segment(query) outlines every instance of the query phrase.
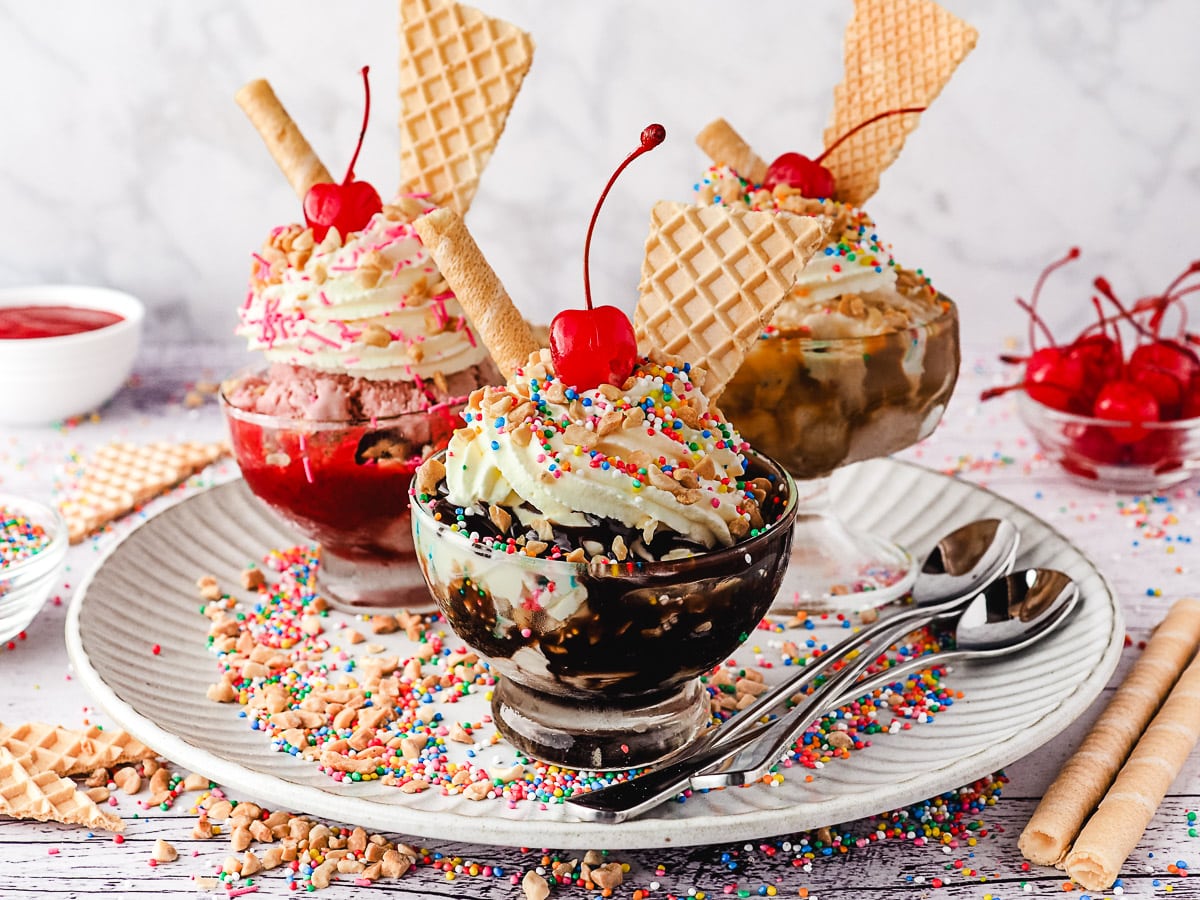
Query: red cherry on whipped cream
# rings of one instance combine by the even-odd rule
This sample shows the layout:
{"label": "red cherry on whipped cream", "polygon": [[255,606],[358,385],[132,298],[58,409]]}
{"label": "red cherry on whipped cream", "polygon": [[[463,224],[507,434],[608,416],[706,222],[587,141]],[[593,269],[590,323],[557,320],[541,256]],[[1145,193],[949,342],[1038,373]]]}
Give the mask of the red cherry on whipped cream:
{"label": "red cherry on whipped cream", "polygon": [[624,169],[635,159],[662,143],[666,135],[663,125],[651,124],[642,131],[639,147],[629,154],[613,173],[601,194],[590,221],[584,248],[584,282],[586,309],[563,310],[555,316],[550,325],[549,338],[551,357],[557,375],[562,382],[579,390],[589,390],[606,383],[621,386],[632,372],[637,360],[637,344],[633,326],[624,312],[611,305],[593,306],[589,274],[590,245],[599,211],[611,188]]}
{"label": "red cherry on whipped cream", "polygon": [[374,187],[366,182],[354,180],[353,171],[361,149],[370,112],[370,93],[368,77],[369,67],[364,66],[361,71],[364,83],[365,105],[362,124],[356,147],[342,184],[321,183],[313,185],[306,194],[303,205],[306,223],[312,230],[317,241],[323,240],[330,228],[336,228],[343,237],[350,233],[363,230],[373,216],[382,210],[382,200]]}
{"label": "red cherry on whipped cream", "polygon": [[835,181],[831,171],[821,164],[838,146],[858,131],[882,119],[893,115],[924,112],[925,107],[909,107],[882,112],[860,123],[839,137],[814,160],[795,152],[784,153],[773,161],[768,168],[762,187],[772,191],[780,183],[796,189],[805,197],[813,199],[831,198],[835,191]]}

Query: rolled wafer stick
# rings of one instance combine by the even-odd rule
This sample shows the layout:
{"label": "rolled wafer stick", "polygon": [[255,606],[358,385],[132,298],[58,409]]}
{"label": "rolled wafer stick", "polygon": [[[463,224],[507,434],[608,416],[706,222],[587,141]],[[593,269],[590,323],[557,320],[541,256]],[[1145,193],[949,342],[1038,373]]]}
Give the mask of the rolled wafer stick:
{"label": "rolled wafer stick", "polygon": [[319,183],[333,183],[334,179],[322,163],[276,96],[266,79],[258,79],[245,84],[235,95],[235,99],[257,130],[275,161],[302,201],[312,185]]}
{"label": "rolled wafer stick", "polygon": [[1184,667],[1200,646],[1200,601],[1192,599],[1177,600],[1155,631],[1146,648],[1080,746],[1047,790],[1017,843],[1025,858],[1040,865],[1060,865],[1089,814],[1095,809]]}
{"label": "rolled wafer stick", "polygon": [[1183,672],[1160,710],[1142,736],[1102,802],[1081,833],[1064,862],[1067,875],[1088,890],[1107,890],[1115,881],[1123,864],[1138,842],[1170,786],[1200,738],[1200,656]]}
{"label": "rolled wafer stick", "polygon": [[724,118],[718,118],[704,127],[696,136],[696,143],[715,163],[728,165],[744,178],[755,184],[762,184],[766,177],[768,165]]}
{"label": "rolled wafer stick", "polygon": [[459,215],[444,206],[418,218],[413,223],[424,245],[505,377],[509,377],[528,361],[530,354],[540,349],[528,324],[511,300],[503,285],[488,263]]}

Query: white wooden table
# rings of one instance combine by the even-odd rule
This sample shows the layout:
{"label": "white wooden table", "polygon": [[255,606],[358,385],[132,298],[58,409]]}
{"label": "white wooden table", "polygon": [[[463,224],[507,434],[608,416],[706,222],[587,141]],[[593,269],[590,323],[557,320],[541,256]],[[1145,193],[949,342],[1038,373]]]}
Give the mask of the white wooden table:
{"label": "white wooden table", "polygon": [[[1057,870],[1024,866],[1015,843],[1037,800],[1108,697],[1112,687],[1057,739],[1009,768],[1002,798],[978,816],[988,833],[971,846],[945,847],[894,838],[797,866],[798,837],[676,850],[622,851],[613,855],[632,869],[615,896],[628,897],[641,890],[647,898],[748,896],[1009,898],[1025,894],[1062,894],[1066,878]],[[1196,594],[1195,572],[1200,571],[1200,542],[1193,543],[1200,479],[1156,499],[1119,496],[1076,486],[1038,458],[1007,399],[981,406],[975,398],[998,377],[991,355],[967,352],[955,401],[934,439],[904,455],[932,468],[955,471],[1016,501],[1060,530],[1087,552],[1118,589],[1130,639],[1113,682],[1123,677],[1153,625],[1176,598]],[[206,891],[195,879],[211,875],[229,853],[226,842],[191,840],[194,817],[183,800],[170,811],[147,813],[126,797],[120,807],[128,826],[122,843],[76,828],[0,819],[0,899],[198,896]],[[215,347],[153,346],[144,351],[135,381],[95,420],[59,428],[0,429],[0,490],[49,498],[56,470],[71,453],[81,453],[114,439],[217,439],[224,431],[214,402],[193,410],[182,403],[189,383],[223,376],[242,362],[242,356]],[[12,649],[0,645],[0,721],[54,720],[72,726],[107,720],[73,678],[62,641],[66,601],[99,552],[90,541],[70,551],[60,599],[48,605]],[[1200,754],[1194,753],[1124,870],[1120,888],[1096,896],[1200,898],[1200,880],[1179,875],[1179,863],[1200,865],[1200,840],[1187,812],[1200,808]],[[335,883],[327,895],[481,898],[522,896],[509,878],[541,863],[543,852],[408,838],[462,867],[451,879],[441,868],[420,865],[401,879],[367,888]],[[289,896],[288,879],[278,870],[253,880],[258,896]],[[152,844],[161,836],[179,849],[178,862],[150,867]],[[555,886],[552,897],[590,896],[583,887]],[[114,540],[136,524],[135,517],[105,539]]]}

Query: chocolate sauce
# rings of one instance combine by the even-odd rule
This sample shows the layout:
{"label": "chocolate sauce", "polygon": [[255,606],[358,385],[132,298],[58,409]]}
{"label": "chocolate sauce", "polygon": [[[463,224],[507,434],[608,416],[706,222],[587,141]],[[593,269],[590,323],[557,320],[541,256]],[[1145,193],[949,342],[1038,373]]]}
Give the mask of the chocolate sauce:
{"label": "chocolate sauce", "polygon": [[[787,481],[776,467],[762,457],[748,456],[747,480],[764,476],[771,486],[761,505],[763,520],[773,526],[728,548],[709,550],[661,529],[647,549],[652,553],[689,546],[698,554],[687,558],[651,563],[631,556],[624,561],[577,567],[576,582],[586,590],[586,601],[561,623],[536,603],[504,598],[501,616],[492,593],[465,574],[430,586],[457,636],[488,657],[499,673],[520,662],[512,658],[525,647],[540,651],[547,674],[521,673],[519,682],[558,695],[600,691],[616,705],[624,698],[632,708],[642,708],[650,697],[670,695],[682,683],[714,667],[753,631],[771,604],[786,562],[792,534]],[[628,535],[626,527],[604,519],[588,536],[607,549],[617,534]],[[467,526],[490,538],[508,539],[486,514],[468,516]],[[456,510],[441,496],[430,505],[443,522],[455,521]],[[553,540],[579,547],[583,534],[578,529],[557,529]],[[504,556],[486,540],[476,544],[481,557]],[[511,562],[537,572],[538,562],[522,557]],[[541,587],[549,584],[549,577],[538,576]]]}

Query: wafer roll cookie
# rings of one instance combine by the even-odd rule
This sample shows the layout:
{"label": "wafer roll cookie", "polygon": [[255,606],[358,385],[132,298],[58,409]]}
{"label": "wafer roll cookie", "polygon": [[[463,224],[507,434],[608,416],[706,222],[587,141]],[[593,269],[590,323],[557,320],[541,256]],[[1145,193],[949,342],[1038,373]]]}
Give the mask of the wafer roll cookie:
{"label": "wafer roll cookie", "polygon": [[528,324],[514,305],[503,285],[484,257],[459,215],[449,208],[440,208],[418,218],[413,223],[424,245],[504,375],[509,378],[539,347]]}
{"label": "wafer roll cookie", "polygon": [[276,96],[266,79],[258,79],[245,84],[235,95],[235,99],[257,130],[275,161],[296,193],[302,200],[313,185],[319,183],[333,183],[334,179],[322,163]]}
{"label": "wafer roll cookie", "polygon": [[718,118],[704,127],[696,136],[696,143],[710,158],[714,163],[728,165],[744,178],[757,185],[765,181],[768,167],[766,163],[725,119]]}
{"label": "wafer roll cookie", "polygon": [[1073,848],[1065,859],[1065,871],[1075,881],[1089,890],[1102,891],[1112,886],[1123,864],[1135,847],[1172,783],[1200,738],[1200,657],[1196,657],[1180,677],[1163,706],[1144,733],[1101,804],[1077,838]]}
{"label": "wafer roll cookie", "polygon": [[1146,648],[1080,746],[1047,790],[1017,843],[1025,858],[1040,865],[1059,865],[1091,812],[1096,808],[1134,746],[1193,654],[1200,648],[1200,600],[1188,599],[1177,601],[1155,631]]}

